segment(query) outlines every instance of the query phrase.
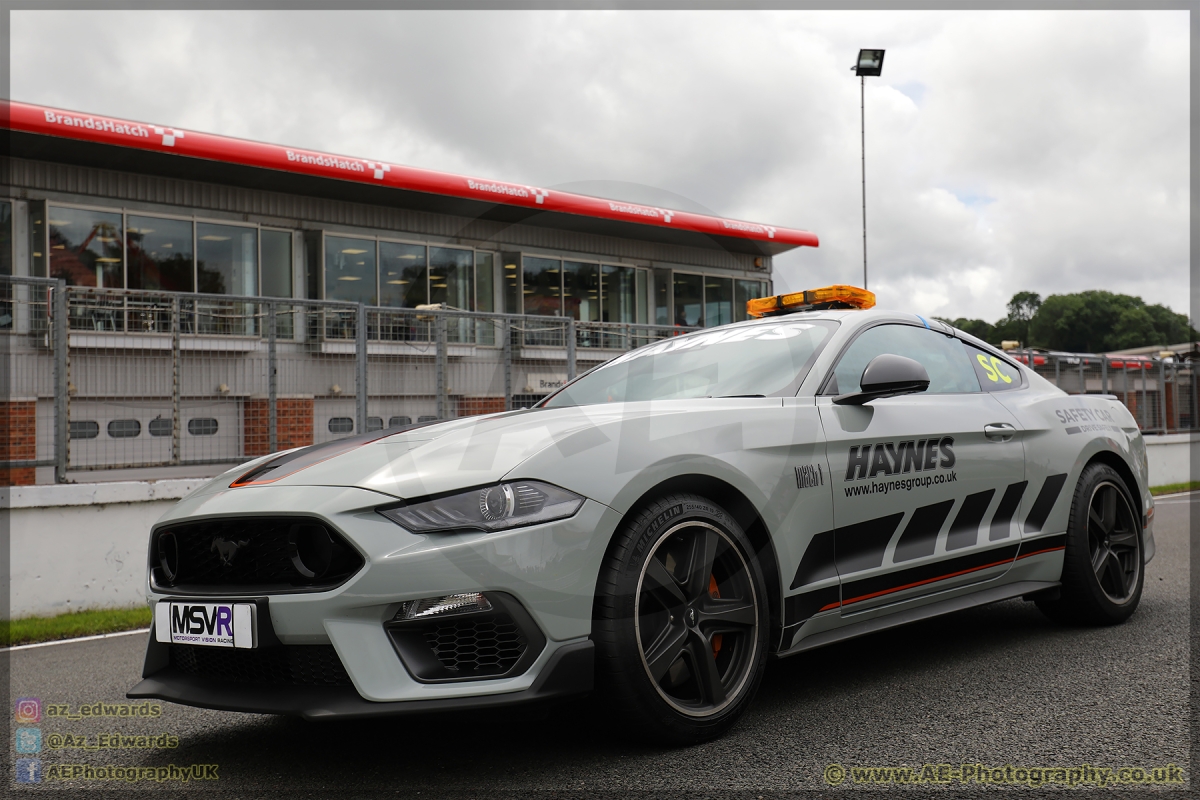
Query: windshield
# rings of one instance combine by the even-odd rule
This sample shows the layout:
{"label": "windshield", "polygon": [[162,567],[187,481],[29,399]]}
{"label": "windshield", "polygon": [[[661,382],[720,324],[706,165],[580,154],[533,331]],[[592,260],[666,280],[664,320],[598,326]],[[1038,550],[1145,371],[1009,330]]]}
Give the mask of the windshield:
{"label": "windshield", "polygon": [[775,396],[795,392],[817,354],[838,323],[827,320],[781,320],[772,324],[755,324],[704,331],[655,343],[630,352],[596,368],[547,398],[542,405],[550,408],[620,402],[715,397]]}

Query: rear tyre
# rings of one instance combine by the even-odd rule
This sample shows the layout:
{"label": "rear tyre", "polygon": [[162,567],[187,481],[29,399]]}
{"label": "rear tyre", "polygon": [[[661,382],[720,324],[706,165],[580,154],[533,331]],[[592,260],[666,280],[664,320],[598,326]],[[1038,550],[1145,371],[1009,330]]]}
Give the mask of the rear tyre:
{"label": "rear tyre", "polygon": [[634,735],[669,744],[691,745],[720,736],[741,716],[757,691],[765,667],[769,625],[764,578],[750,543],[736,521],[718,505],[696,495],[674,494],[659,499],[632,515],[618,530],[601,571],[595,606],[593,637],[597,650],[597,681],[613,711],[613,723]]}
{"label": "rear tyre", "polygon": [[1074,494],[1068,527],[1060,597],[1055,600],[1037,600],[1037,606],[1049,617],[1064,624],[1111,625],[1123,622],[1133,614],[1140,600],[1144,579],[1144,567],[1141,516],[1126,484],[1115,470],[1103,463],[1092,463],[1084,469]]}

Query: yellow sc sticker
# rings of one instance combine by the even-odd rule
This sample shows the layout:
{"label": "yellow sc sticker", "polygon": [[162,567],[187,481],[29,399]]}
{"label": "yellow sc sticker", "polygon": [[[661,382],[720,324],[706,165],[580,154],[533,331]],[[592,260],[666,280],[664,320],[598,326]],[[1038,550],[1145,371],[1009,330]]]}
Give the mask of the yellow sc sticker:
{"label": "yellow sc sticker", "polygon": [[977,358],[990,381],[999,383],[1001,381],[1010,384],[1012,383],[1012,377],[1006,374],[1003,368],[1003,362],[995,356],[990,357],[985,354],[979,353]]}

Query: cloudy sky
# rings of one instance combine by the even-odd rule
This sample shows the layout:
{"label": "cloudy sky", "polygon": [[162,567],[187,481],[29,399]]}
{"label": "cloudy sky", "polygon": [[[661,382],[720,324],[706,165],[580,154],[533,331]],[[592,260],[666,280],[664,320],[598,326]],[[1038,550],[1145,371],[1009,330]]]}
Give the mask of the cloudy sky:
{"label": "cloudy sky", "polygon": [[655,203],[815,231],[823,243],[776,259],[777,288],[862,281],[859,84],[850,69],[859,47],[888,48],[883,77],[866,79],[866,146],[870,285],[883,304],[940,316],[998,318],[1018,289],[1048,294],[1098,288],[1134,294],[1188,313],[1189,20],[1186,11],[1012,12],[303,12],[13,11],[11,21],[11,90],[13,99],[410,165]]}

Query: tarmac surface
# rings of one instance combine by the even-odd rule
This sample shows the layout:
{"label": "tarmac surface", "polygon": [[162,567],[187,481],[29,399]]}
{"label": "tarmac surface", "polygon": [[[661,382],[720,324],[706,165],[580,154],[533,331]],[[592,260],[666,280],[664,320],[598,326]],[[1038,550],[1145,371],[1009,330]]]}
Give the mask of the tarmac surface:
{"label": "tarmac surface", "polygon": [[[771,663],[757,699],[738,725],[719,741],[684,749],[646,747],[632,738],[600,703],[584,702],[558,707],[547,716],[474,714],[350,723],[308,723],[297,719],[209,711],[161,703],[159,716],[66,719],[49,713],[96,703],[129,703],[124,692],[139,680],[145,633],[7,652],[12,698],[40,698],[41,722],[9,724],[40,729],[42,750],[36,755],[18,753],[11,735],[6,773],[22,758],[39,758],[42,784],[7,784],[13,790],[65,789],[78,798],[106,790],[203,791],[240,796],[361,796],[379,791],[406,797],[675,793],[751,797],[796,791],[861,791],[871,785],[855,780],[855,767],[913,767],[928,780],[940,777],[922,765],[949,764],[945,789],[966,788],[952,773],[966,764],[999,768],[990,778],[1019,782],[1022,768],[1079,768],[1077,781],[1089,786],[1085,766],[1154,769],[1169,782],[1189,773],[1189,512],[1200,494],[1159,499],[1156,514],[1157,555],[1147,568],[1142,604],[1129,623],[1111,628],[1063,628],[1048,621],[1030,602],[1006,601],[850,641]],[[55,766],[166,766],[217,765],[209,780],[128,783],[84,777],[62,782],[47,778]],[[101,736],[169,736],[140,748],[75,749],[71,742],[95,745]],[[1028,771],[1024,783],[1038,783]]]}

